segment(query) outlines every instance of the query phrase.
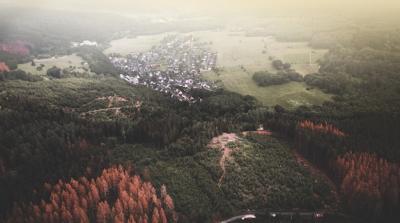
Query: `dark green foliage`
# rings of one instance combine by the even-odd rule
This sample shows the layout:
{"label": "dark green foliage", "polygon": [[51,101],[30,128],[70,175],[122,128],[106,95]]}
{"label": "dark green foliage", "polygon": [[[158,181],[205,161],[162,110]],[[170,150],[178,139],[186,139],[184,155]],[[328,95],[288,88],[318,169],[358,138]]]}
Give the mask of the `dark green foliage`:
{"label": "dark green foliage", "polygon": [[313,116],[315,118],[315,112],[320,115],[319,119],[323,121],[328,120],[334,120],[341,129],[350,135],[348,145],[352,150],[370,151],[392,161],[400,161],[400,153],[398,149],[400,145],[399,129],[400,113],[400,77],[397,73],[400,69],[400,53],[393,44],[397,41],[395,37],[399,32],[367,32],[363,31],[354,36],[353,40],[344,47],[335,47],[320,62],[321,66],[320,73],[306,76],[305,80],[309,85],[318,87],[326,91],[337,95],[334,100],[315,110]]}
{"label": "dark green foliage", "polygon": [[273,85],[278,85],[290,82],[291,81],[302,81],[302,76],[298,73],[293,70],[285,70],[283,71],[279,71],[278,73],[274,74],[267,71],[265,71],[255,72],[252,78],[259,86],[264,86],[262,87]]}
{"label": "dark green foliage", "polygon": [[304,80],[307,84],[311,86],[315,86],[329,93],[337,94],[338,95],[342,95],[350,91],[353,88],[357,86],[351,86],[357,84],[356,80],[352,80],[350,75],[344,73],[340,73],[335,75],[327,73],[318,73],[316,74],[312,74],[305,76]]}
{"label": "dark green foliage", "polygon": [[77,49],[78,55],[82,57],[84,60],[88,62],[91,71],[97,74],[109,74],[116,75],[117,71],[109,60],[103,53],[101,50],[95,47],[88,46],[84,46]]}
{"label": "dark green foliage", "polygon": [[54,67],[48,69],[46,73],[47,73],[48,76],[55,78],[61,78],[62,73],[61,69],[55,66],[52,66]]}
{"label": "dark green foliage", "polygon": [[22,70],[15,70],[8,72],[0,73],[0,81],[11,80],[19,80],[35,82],[36,81],[40,81],[44,79],[38,76],[34,75],[33,75]]}
{"label": "dark green foliage", "polygon": [[280,60],[273,60],[272,63],[273,67],[278,70],[280,70],[284,68],[284,65],[282,61]]}
{"label": "dark green foliage", "polygon": [[[29,199],[32,189],[46,181],[51,182],[56,179],[82,175],[98,171],[109,163],[106,154],[113,150],[113,161],[119,163],[130,163],[144,166],[169,157],[186,157],[206,150],[206,146],[212,137],[224,131],[241,130],[241,123],[235,120],[256,107],[255,99],[223,91],[200,94],[207,95],[202,102],[189,106],[185,103],[175,101],[147,88],[133,87],[120,80],[112,78],[64,78],[51,81],[23,82],[19,80],[0,82],[0,88],[4,90],[0,96],[0,146],[1,162],[5,170],[1,177],[1,191],[6,198],[1,201],[2,210],[6,210],[13,201]],[[126,98],[128,102],[116,106],[123,106],[121,117],[110,112],[101,117],[85,118],[84,113],[108,107],[108,103],[97,101],[102,97],[114,96]],[[208,200],[204,200],[204,211],[198,219],[209,217],[210,210]],[[136,101],[141,102],[140,109],[136,108]],[[131,146],[138,143],[146,144],[146,146]],[[203,170],[200,174],[208,174],[208,170]],[[195,181],[200,184],[205,183],[200,179]],[[175,191],[175,196],[184,196]],[[125,144],[114,149],[115,145]],[[215,203],[220,198],[213,198]],[[87,172],[86,166],[92,171]],[[130,155],[131,147],[134,152]],[[187,190],[187,195],[192,194]]]}
{"label": "dark green foliage", "polygon": [[259,86],[266,86],[283,84],[289,82],[289,80],[282,76],[277,74],[273,74],[268,72],[255,72],[252,78]]}
{"label": "dark green foliage", "polygon": [[25,59],[20,57],[21,56],[14,55],[4,52],[0,51],[0,60],[1,62],[5,62],[11,70],[16,69],[17,69],[18,64],[21,63],[26,62],[26,60]]}
{"label": "dark green foliage", "polygon": [[289,69],[282,71],[278,72],[278,75],[282,76],[290,80],[291,81],[295,81],[299,82],[303,81],[303,77],[297,72],[296,71],[291,69]]}
{"label": "dark green foliage", "polygon": [[200,107],[203,111],[217,116],[222,115],[233,115],[253,109],[257,106],[257,102],[253,97],[249,96],[240,96],[239,94],[230,92],[225,92],[227,93],[214,95],[206,98]]}
{"label": "dark green foliage", "polygon": [[[226,176],[222,188],[228,200],[233,201],[232,205],[240,209],[244,209],[248,207],[253,207],[256,209],[266,208],[277,209],[291,209],[295,207],[302,209],[319,209],[325,204],[332,204],[332,197],[330,197],[329,186],[321,181],[314,181],[307,171],[298,164],[289,150],[287,145],[281,143],[276,139],[272,137],[260,136],[255,135],[248,138],[252,142],[241,141],[238,148],[232,155],[233,159],[229,163]],[[316,194],[322,199],[315,199],[312,194]],[[317,191],[313,188],[320,188]]]}
{"label": "dark green foliage", "polygon": [[[178,157],[171,155],[166,151],[148,147],[141,145],[129,145],[125,145],[117,146],[111,153],[111,163],[135,164],[136,169],[143,172],[146,169],[150,170],[149,178],[156,186],[164,184],[168,187],[168,191],[174,199],[176,210],[184,214],[183,218],[192,219],[189,221],[201,222],[210,221],[211,213],[219,212],[225,215],[231,214],[230,206],[222,193],[218,188],[216,184],[217,180],[220,175],[218,161],[220,154],[217,150],[209,150],[199,153],[192,157]],[[184,144],[185,148],[191,144]]]}
{"label": "dark green foliage", "polygon": [[[156,186],[166,184],[169,192],[174,199],[176,210],[183,214],[182,218],[189,222],[211,222],[211,213],[218,213],[223,216],[229,216],[243,209],[270,208],[280,209],[284,208],[289,209],[295,208],[310,209],[316,209],[321,208],[323,204],[332,205],[331,188],[321,180],[316,180],[296,162],[287,145],[280,143],[277,139],[270,137],[249,136],[249,138],[232,144],[232,148],[237,148],[228,164],[226,174],[221,187],[217,186],[222,173],[219,163],[221,152],[217,149],[209,149],[198,152],[192,156],[179,157],[172,155],[168,155],[168,151],[147,147],[143,145],[121,145],[112,150],[110,157],[112,163],[135,164],[136,169],[142,171],[149,170],[149,178]],[[319,196],[314,198],[313,193]],[[186,143],[186,147],[191,145]]]}
{"label": "dark green foliage", "polygon": [[279,72],[275,73],[271,73],[267,71],[262,71],[256,72],[254,73],[252,79],[260,86],[264,86],[262,87],[273,85],[278,85],[290,82],[291,81],[299,81],[297,82],[303,81],[303,77],[298,73],[294,70],[289,68],[292,66],[288,63],[284,63],[280,60],[273,60],[272,62],[272,66]]}

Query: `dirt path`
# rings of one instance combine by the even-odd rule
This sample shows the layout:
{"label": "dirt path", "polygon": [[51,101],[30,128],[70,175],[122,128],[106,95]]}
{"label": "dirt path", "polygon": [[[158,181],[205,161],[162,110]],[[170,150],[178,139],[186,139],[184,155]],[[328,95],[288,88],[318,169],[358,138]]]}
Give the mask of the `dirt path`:
{"label": "dirt path", "polygon": [[81,113],[81,115],[90,114],[101,112],[105,111],[114,110],[115,110],[115,112],[116,114],[120,112],[120,109],[123,107],[112,107],[114,108],[109,108],[101,109],[93,110],[86,112]]}
{"label": "dirt path", "polygon": [[222,184],[222,180],[224,179],[226,172],[225,166],[225,162],[229,157],[230,159],[230,155],[232,151],[230,148],[224,147],[223,150],[223,154],[219,162],[220,166],[222,170],[222,174],[220,178],[219,179],[218,184],[219,188]]}
{"label": "dirt path", "polygon": [[241,133],[245,136],[247,136],[249,134],[256,134],[260,135],[271,136],[272,134],[272,132],[268,130],[258,130],[254,131],[245,131]]}
{"label": "dirt path", "polygon": [[221,186],[226,173],[226,169],[225,162],[230,159],[231,159],[232,148],[230,148],[226,146],[229,142],[233,142],[237,141],[238,138],[236,134],[232,133],[223,133],[222,135],[215,137],[212,139],[210,145],[209,143],[209,147],[222,150],[222,155],[219,164],[222,170],[222,174],[218,181],[218,186],[220,187]]}
{"label": "dirt path", "polygon": [[107,107],[110,108],[114,105],[113,104],[120,102],[128,102],[128,100],[122,97],[114,95],[114,96],[101,97],[97,97],[96,100],[107,100],[108,102],[108,103]]}

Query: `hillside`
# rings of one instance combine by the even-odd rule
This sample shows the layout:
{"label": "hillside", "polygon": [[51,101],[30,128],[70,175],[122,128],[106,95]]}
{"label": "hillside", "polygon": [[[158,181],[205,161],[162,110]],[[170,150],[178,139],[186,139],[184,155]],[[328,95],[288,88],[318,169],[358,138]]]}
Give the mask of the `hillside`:
{"label": "hillside", "polygon": [[[233,150],[226,162],[226,173],[224,179],[219,183],[222,172],[219,162],[222,155],[220,149],[207,146],[212,137],[226,131],[244,131],[243,122],[236,122],[237,118],[257,111],[257,105],[254,99],[223,91],[205,94],[202,103],[188,106],[184,103],[178,103],[146,88],[132,87],[122,81],[112,78],[65,78],[58,80],[29,82],[16,80],[2,82],[1,102],[2,132],[0,139],[2,143],[2,197],[12,200],[27,201],[29,192],[46,182],[55,182],[59,178],[77,177],[82,174],[94,176],[105,167],[115,164],[133,165],[144,178],[152,182],[158,187],[165,184],[174,200],[177,213],[181,218],[201,221],[217,216],[228,216],[242,209],[274,208],[279,209],[323,209],[334,205],[328,185],[320,180],[314,181],[312,175],[296,163],[286,144],[272,136],[265,136],[258,138],[240,136],[232,145]],[[7,210],[7,200],[3,200],[3,210]],[[260,191],[260,185],[270,185]],[[248,125],[256,125],[252,120]],[[163,123],[165,130],[158,123]],[[225,104],[228,98],[231,103]],[[234,182],[235,187],[230,186]]]}
{"label": "hillside", "polygon": [[400,34],[398,20],[333,16],[299,16],[245,15],[208,16],[180,14],[168,15],[132,15],[110,11],[89,13],[44,9],[34,11],[20,8],[0,9],[0,38],[0,222],[18,222],[81,223],[96,222],[113,223],[220,222],[226,219],[242,221],[247,217],[260,222],[397,223],[400,218],[400,75]]}

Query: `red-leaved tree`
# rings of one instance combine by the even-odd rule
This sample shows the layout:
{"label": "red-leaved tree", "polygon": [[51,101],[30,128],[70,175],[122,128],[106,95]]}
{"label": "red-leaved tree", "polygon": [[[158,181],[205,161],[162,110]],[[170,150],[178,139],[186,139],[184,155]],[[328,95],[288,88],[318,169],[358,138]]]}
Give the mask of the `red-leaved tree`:
{"label": "red-leaved tree", "polygon": [[72,179],[68,182],[59,181],[54,185],[46,184],[45,188],[49,191],[51,197],[46,201],[43,200],[36,204],[32,203],[26,204],[16,204],[6,221],[10,223],[32,223],[36,222],[51,223],[63,222],[70,223],[86,223],[90,222],[107,223],[111,222],[118,223],[141,223],[148,222],[159,223],[176,222],[177,220],[172,199],[166,192],[166,187],[162,185],[161,192],[161,197],[157,196],[156,190],[150,182],[143,182],[138,175],[131,176],[123,167],[119,166],[105,169],[100,176],[95,179],[89,179],[82,177],[77,180]]}

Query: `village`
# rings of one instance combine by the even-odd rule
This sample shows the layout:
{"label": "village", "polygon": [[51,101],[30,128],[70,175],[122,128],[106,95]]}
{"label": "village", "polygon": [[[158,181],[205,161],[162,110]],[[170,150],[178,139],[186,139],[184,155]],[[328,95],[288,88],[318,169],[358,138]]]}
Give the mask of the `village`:
{"label": "village", "polygon": [[216,88],[216,85],[200,78],[201,71],[210,71],[216,67],[217,54],[209,51],[203,48],[204,43],[200,43],[191,36],[183,36],[171,35],[166,37],[161,41],[160,45],[154,46],[148,52],[138,53],[133,53],[123,56],[112,54],[108,57],[113,64],[121,73],[119,77],[134,85],[143,85],[168,95],[172,98],[182,101],[193,103],[200,99],[194,98],[189,92],[193,89],[199,89],[212,90]]}

